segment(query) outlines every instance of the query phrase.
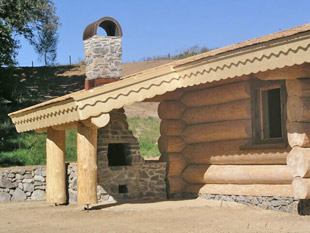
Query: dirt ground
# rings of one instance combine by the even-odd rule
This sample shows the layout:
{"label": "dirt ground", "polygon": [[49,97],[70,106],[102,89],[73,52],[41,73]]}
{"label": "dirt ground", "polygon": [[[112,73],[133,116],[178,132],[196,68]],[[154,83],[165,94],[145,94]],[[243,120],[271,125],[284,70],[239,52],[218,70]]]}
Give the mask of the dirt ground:
{"label": "dirt ground", "polygon": [[57,207],[41,202],[35,202],[31,201],[27,202],[4,203],[0,204],[0,232],[9,232],[30,233],[72,232],[76,233],[85,232],[89,233],[98,232],[213,232],[234,232],[238,233],[247,232],[310,232],[310,217],[301,216],[285,213],[263,210],[255,207],[251,207],[238,204],[210,200],[196,199],[194,200],[183,200],[131,203],[110,203],[98,205],[92,211],[84,211],[81,206],[74,205]]}

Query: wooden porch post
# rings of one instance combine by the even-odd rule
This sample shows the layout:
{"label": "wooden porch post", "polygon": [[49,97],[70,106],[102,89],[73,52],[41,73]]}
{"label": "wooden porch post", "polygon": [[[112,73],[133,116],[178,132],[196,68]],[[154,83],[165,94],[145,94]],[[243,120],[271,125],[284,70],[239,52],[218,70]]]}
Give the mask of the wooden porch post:
{"label": "wooden porch post", "polygon": [[49,203],[62,204],[66,203],[67,199],[66,192],[66,177],[65,154],[65,131],[63,130],[58,131],[48,127],[47,133],[46,146],[46,172],[47,178],[46,176],[47,181],[46,188],[46,201]]}
{"label": "wooden porch post", "polygon": [[97,203],[97,128],[93,127],[89,127],[80,122],[79,121],[77,128],[77,157],[78,165],[77,186],[77,198],[78,204],[88,205]]}

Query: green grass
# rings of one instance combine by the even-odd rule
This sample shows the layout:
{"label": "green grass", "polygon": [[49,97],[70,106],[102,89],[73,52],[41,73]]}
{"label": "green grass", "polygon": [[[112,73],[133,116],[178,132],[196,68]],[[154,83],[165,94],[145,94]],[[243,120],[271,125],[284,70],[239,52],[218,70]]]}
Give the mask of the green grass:
{"label": "green grass", "polygon": [[[33,132],[27,133],[17,134],[13,137],[6,140],[6,145],[12,145],[11,147],[16,148],[13,150],[0,150],[0,167],[31,165],[42,165],[46,163],[46,134],[37,134]],[[128,120],[129,128],[138,139],[140,147],[140,152],[143,157],[156,157],[160,155],[158,149],[157,142],[159,135],[159,128],[160,120],[152,118],[142,119],[144,118],[130,118]],[[66,161],[76,161],[76,130],[71,130],[66,132]],[[0,125],[1,130],[9,129],[8,123],[4,123]]]}
{"label": "green grass", "polygon": [[158,142],[157,142],[160,135],[159,128],[160,130],[160,121],[159,119],[151,118],[129,118],[128,120],[129,128],[138,139],[140,147],[140,152],[142,157],[155,157],[160,156],[160,153],[158,149]]}
{"label": "green grass", "polygon": [[[4,167],[18,165],[41,165],[46,164],[46,134],[37,134],[33,132],[29,133],[25,133],[19,134],[16,138],[8,140],[10,144],[18,145],[18,149],[8,152],[0,152],[0,167]],[[66,132],[66,161],[76,161],[76,130],[71,130]]]}

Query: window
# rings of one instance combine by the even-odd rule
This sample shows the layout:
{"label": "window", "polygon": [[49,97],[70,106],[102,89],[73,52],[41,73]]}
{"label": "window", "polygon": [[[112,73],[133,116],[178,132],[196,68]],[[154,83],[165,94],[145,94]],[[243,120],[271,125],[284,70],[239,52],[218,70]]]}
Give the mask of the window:
{"label": "window", "polygon": [[108,161],[108,165],[111,166],[126,166],[131,165],[130,162],[129,156],[128,155],[127,144],[125,143],[112,143],[108,144],[108,155],[107,153]]}
{"label": "window", "polygon": [[285,123],[286,125],[286,111],[285,113],[286,105],[286,98],[285,81],[264,81],[257,79],[252,78],[251,82],[252,98],[252,122],[253,144],[277,144],[281,143],[286,144],[287,139],[286,130]]}

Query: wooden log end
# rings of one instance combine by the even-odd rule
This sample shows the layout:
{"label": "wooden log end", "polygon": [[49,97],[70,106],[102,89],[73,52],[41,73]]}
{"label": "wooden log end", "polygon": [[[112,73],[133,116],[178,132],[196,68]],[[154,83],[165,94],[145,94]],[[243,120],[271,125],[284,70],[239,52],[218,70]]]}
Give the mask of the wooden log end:
{"label": "wooden log end", "polygon": [[310,199],[310,179],[307,179],[299,177],[295,177],[292,183],[292,187],[293,195],[295,199]]}

